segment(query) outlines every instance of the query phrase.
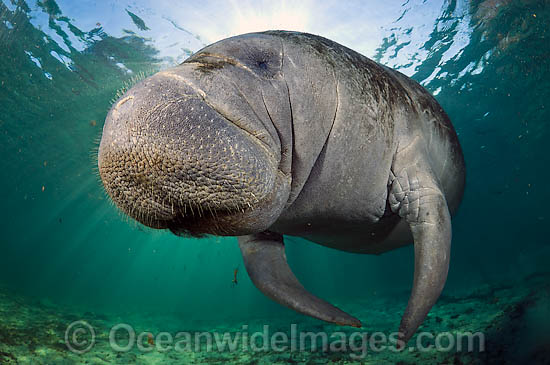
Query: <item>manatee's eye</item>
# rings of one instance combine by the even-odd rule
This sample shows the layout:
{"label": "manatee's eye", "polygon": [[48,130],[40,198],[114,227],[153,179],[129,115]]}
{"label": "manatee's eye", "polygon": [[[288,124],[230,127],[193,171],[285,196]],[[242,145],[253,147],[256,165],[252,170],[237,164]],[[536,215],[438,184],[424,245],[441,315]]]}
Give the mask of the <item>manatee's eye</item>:
{"label": "manatee's eye", "polygon": [[245,59],[241,61],[253,70],[259,77],[267,79],[271,79],[277,75],[279,67],[280,67],[277,63],[277,58],[273,51],[262,49],[251,49],[247,54]]}

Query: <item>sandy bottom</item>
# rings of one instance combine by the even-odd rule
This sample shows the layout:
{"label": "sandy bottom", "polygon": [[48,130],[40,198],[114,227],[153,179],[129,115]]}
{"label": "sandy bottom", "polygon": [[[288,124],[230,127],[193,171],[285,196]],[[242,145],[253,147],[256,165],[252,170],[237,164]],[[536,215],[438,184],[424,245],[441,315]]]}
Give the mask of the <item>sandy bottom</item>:
{"label": "sandy bottom", "polygon": [[[390,336],[396,329],[403,307],[403,296],[371,298],[338,303],[348,311],[368,321],[360,330],[329,325],[300,315],[282,320],[256,318],[245,323],[236,321],[224,323],[202,320],[184,321],[180,318],[103,314],[70,310],[64,311],[51,303],[27,298],[0,288],[0,364],[158,364],[213,363],[279,364],[296,363],[318,364],[325,363],[352,364],[356,363],[389,364],[483,364],[487,363],[510,364],[550,364],[550,274],[537,274],[516,282],[509,282],[494,286],[481,286],[459,296],[442,296],[417,333],[402,351],[397,351]],[[128,329],[120,323],[133,324],[135,335],[134,339]],[[469,341],[473,343],[469,350],[468,332],[475,334]],[[96,335],[91,343],[90,326]],[[164,335],[159,330],[159,324],[163,324]],[[78,322],[81,318],[86,318],[86,323]],[[75,322],[67,334],[67,327]]]}

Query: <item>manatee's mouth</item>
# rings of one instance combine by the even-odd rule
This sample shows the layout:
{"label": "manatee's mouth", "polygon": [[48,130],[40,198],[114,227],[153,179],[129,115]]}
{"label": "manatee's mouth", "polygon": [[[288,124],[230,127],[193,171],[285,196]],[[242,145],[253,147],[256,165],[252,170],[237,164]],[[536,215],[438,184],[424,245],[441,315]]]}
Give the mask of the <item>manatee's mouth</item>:
{"label": "manatee's mouth", "polygon": [[[149,160],[155,161],[146,167],[148,157],[144,156],[135,158],[139,162],[132,167],[128,163],[124,164],[126,170],[122,175],[114,165],[104,162],[100,173],[107,191],[117,206],[130,217],[147,226],[159,229],[170,229],[174,234],[190,236],[199,236],[206,234],[227,235],[233,232],[231,228],[235,223],[236,217],[250,212],[259,207],[275,188],[273,169],[266,161],[255,161],[244,168],[233,162],[220,164],[213,161],[185,161],[167,158]],[[252,165],[259,166],[252,169]]]}
{"label": "manatee's mouth", "polygon": [[181,214],[175,215],[173,219],[161,223],[166,228],[176,235],[186,237],[195,237],[199,238],[209,234],[222,236],[233,235],[232,224],[236,214],[240,215],[245,214],[255,209],[251,207],[233,211],[224,209],[208,212],[203,215],[193,214]]}
{"label": "manatee's mouth", "polygon": [[[276,188],[277,161],[264,143],[254,136],[253,132],[231,121],[196,97],[179,95],[181,102],[176,112],[169,107],[172,102],[151,106],[131,105],[135,97],[115,108],[109,113],[105,126],[98,157],[99,172],[105,188],[112,200],[126,215],[151,228],[168,229],[177,235],[200,236],[205,234],[226,235],[238,234],[243,223],[239,219],[265,204]],[[153,107],[155,114],[149,112]],[[136,112],[143,112],[136,116]]]}

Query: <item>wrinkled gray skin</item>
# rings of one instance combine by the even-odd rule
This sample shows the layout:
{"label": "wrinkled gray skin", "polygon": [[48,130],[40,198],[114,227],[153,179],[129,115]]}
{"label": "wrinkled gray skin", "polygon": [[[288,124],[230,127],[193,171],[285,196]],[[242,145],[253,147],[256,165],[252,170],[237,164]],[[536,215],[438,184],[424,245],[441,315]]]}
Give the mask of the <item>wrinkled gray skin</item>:
{"label": "wrinkled gray skin", "polygon": [[118,207],[129,216],[150,227],[170,230],[176,234],[198,236],[205,234],[238,236],[246,268],[254,284],[268,297],[299,312],[333,323],[361,327],[358,320],[306,291],[294,276],[286,262],[283,235],[299,236],[332,248],[359,253],[378,254],[415,242],[415,268],[413,289],[400,326],[400,345],[409,340],[439,296],[447,277],[451,238],[451,215],[457,209],[463,193],[465,170],[461,149],[455,132],[446,114],[426,90],[410,79],[330,40],[308,34],[272,31],[238,36],[220,41],[199,51],[179,66],[157,73],[134,86],[114,104],[106,119],[99,151],[99,171],[106,190]]}

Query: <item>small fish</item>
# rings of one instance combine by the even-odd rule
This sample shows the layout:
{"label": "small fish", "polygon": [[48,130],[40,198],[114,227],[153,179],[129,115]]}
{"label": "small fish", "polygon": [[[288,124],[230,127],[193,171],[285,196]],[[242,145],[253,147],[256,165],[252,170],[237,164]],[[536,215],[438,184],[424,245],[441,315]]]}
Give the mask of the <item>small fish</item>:
{"label": "small fish", "polygon": [[238,272],[238,268],[235,268],[234,271],[234,276],[232,282],[235,286],[236,285],[238,284],[237,277]]}
{"label": "small fish", "polygon": [[154,346],[155,344],[154,339],[152,333],[150,333],[148,334],[148,338],[147,340],[148,344]]}

